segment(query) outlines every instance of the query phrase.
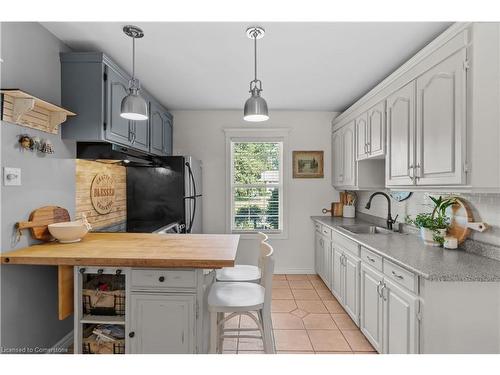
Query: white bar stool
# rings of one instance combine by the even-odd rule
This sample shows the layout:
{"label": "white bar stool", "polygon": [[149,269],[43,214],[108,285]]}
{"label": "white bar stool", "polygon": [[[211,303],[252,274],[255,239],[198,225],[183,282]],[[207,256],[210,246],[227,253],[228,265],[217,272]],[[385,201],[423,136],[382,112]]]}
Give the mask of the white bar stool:
{"label": "white bar stool", "polygon": [[[208,296],[208,309],[210,313],[211,330],[210,331],[210,353],[222,353],[223,342],[224,338],[259,338],[263,340],[265,354],[275,354],[274,338],[272,328],[271,312],[272,278],[274,270],[273,248],[267,243],[261,242],[261,252],[267,255],[262,258],[262,276],[260,284],[247,282],[215,282],[212,286]],[[244,328],[224,329],[225,322],[238,315],[245,315],[253,319],[258,328]],[[251,331],[256,331],[260,332],[260,336],[240,335],[239,332],[248,332]],[[254,311],[257,312],[257,316],[251,313]],[[228,316],[224,316],[226,313],[230,313]],[[227,334],[232,332],[237,334]]]}
{"label": "white bar stool", "polygon": [[[262,249],[260,249],[261,253],[259,257],[259,264],[258,266],[243,264],[236,265],[233,267],[225,267],[221,269],[216,270],[216,281],[225,282],[251,282],[258,283],[261,278],[261,261],[264,255],[266,254],[262,254]],[[268,240],[268,236],[261,232],[257,232],[260,240],[259,244]]]}

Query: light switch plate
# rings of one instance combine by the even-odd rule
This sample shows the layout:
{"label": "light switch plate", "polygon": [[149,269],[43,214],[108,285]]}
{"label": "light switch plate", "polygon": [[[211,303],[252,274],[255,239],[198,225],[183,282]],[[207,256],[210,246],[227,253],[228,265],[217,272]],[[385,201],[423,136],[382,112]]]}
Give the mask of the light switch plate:
{"label": "light switch plate", "polygon": [[3,176],[4,186],[20,186],[21,184],[21,168],[4,167],[3,172]]}

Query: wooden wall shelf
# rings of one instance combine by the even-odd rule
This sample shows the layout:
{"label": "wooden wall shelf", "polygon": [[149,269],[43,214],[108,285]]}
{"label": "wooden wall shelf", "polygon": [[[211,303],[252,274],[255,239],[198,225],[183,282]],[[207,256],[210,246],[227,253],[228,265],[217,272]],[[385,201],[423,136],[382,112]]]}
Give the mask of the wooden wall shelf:
{"label": "wooden wall shelf", "polygon": [[59,106],[53,104],[38,98],[30,94],[19,89],[1,89],[1,120],[17,124],[35,129],[54,134],[58,134],[58,126],[67,120],[67,116],[75,116],[76,114]]}

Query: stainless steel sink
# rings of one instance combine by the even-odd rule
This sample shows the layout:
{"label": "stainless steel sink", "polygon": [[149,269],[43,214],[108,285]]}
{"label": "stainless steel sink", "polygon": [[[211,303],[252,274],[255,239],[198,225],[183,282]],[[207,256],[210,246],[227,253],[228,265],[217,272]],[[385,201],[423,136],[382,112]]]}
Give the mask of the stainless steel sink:
{"label": "stainless steel sink", "polygon": [[394,233],[394,232],[385,228],[380,227],[372,225],[356,224],[352,225],[345,225],[339,226],[342,228],[352,233],[357,234],[390,234]]}

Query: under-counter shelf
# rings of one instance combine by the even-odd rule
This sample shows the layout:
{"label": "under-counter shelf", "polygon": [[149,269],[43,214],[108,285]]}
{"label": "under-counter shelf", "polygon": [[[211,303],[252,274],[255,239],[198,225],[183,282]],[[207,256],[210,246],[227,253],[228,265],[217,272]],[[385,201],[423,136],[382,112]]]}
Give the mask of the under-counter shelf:
{"label": "under-counter shelf", "polygon": [[97,315],[85,314],[81,320],[80,321],[81,324],[113,324],[124,325],[125,323],[125,316],[113,316]]}

